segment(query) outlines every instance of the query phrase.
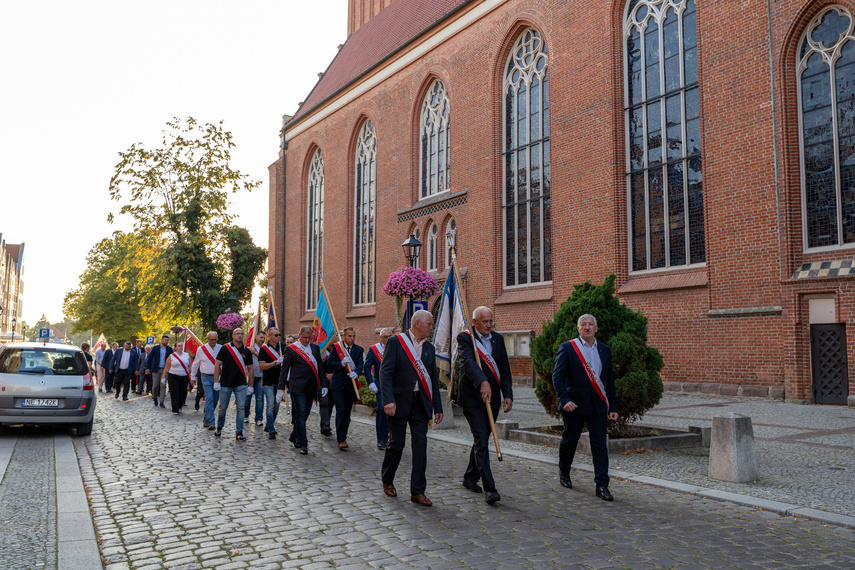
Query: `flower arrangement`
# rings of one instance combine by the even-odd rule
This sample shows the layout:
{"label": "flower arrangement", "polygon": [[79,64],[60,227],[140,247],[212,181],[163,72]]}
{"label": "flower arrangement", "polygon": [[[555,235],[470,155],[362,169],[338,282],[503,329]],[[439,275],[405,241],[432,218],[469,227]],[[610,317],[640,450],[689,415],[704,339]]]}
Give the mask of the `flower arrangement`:
{"label": "flower arrangement", "polygon": [[416,299],[421,298],[426,299],[438,293],[439,287],[437,280],[429,273],[419,268],[406,267],[402,267],[390,274],[388,280],[382,288],[382,291],[388,295],[400,298],[409,297]]}
{"label": "flower arrangement", "polygon": [[235,312],[228,308],[225,313],[219,315],[216,321],[216,325],[218,328],[231,331],[241,326],[244,322],[244,320],[239,313]]}

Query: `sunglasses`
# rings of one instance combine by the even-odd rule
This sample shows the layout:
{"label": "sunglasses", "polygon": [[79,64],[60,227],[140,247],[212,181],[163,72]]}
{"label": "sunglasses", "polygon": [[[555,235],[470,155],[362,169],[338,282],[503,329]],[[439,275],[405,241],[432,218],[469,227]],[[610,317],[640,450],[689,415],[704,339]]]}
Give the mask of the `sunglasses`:
{"label": "sunglasses", "polygon": [[281,334],[275,334],[272,336],[277,337],[281,337]]}

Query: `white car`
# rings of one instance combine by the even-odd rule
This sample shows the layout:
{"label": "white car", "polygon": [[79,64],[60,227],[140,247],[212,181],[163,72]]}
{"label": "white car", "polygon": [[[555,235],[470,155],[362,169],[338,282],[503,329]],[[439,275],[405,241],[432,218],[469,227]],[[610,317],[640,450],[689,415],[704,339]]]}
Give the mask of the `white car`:
{"label": "white car", "polygon": [[15,343],[0,347],[0,425],[37,424],[70,424],[78,436],[91,435],[96,399],[93,379],[83,352],[77,346],[57,344],[25,343]]}

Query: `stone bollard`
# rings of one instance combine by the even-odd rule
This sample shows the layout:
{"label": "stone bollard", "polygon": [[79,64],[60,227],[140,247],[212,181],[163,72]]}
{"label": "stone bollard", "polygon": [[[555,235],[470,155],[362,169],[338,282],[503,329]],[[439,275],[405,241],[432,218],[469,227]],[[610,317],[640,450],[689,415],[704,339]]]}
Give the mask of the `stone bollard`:
{"label": "stone bollard", "polygon": [[758,474],[752,423],[750,417],[732,413],[727,416],[713,418],[710,449],[709,472],[710,478],[735,483],[746,483],[755,480]]}
{"label": "stone bollard", "polygon": [[439,396],[442,400],[443,414],[443,420],[440,424],[433,423],[433,429],[452,429],[455,427],[453,407],[448,400],[448,390],[439,390]]}
{"label": "stone bollard", "polygon": [[519,428],[519,423],[512,421],[503,419],[495,422],[496,426],[496,432],[499,439],[505,440],[509,439],[509,432]]}

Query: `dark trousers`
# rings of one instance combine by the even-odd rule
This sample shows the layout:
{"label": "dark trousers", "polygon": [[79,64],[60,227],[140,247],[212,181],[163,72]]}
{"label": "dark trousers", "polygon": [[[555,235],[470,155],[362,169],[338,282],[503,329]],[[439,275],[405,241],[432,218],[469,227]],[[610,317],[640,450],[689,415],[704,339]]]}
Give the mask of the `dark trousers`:
{"label": "dark trousers", "polygon": [[115,373],[111,373],[108,371],[105,375],[105,382],[104,389],[108,392],[112,391],[114,383],[115,377]]}
{"label": "dark trousers", "polygon": [[412,441],[412,470],[410,487],[412,495],[425,494],[426,485],[427,443],[427,426],[430,419],[419,394],[415,394],[413,404],[409,416],[402,417],[398,416],[389,417],[390,437],[390,446],[386,449],[381,470],[382,483],[387,484],[393,484],[396,472],[401,460],[406,440],[406,429],[409,424]]}
{"label": "dark trousers", "polygon": [[354,402],[356,401],[355,394],[349,385],[344,391],[332,391],[328,393],[332,398],[336,412],[335,421],[337,442],[341,443],[346,441],[350,423],[351,423],[351,414]]}
{"label": "dark trousers", "polygon": [[187,395],[188,387],[188,377],[176,375],[169,373],[167,377],[167,382],[171,400],[172,412],[178,412],[183,406]]}
{"label": "dark trousers", "polygon": [[195,383],[196,389],[196,394],[195,403],[197,406],[200,404],[201,400],[205,398],[205,393],[203,384],[201,378],[197,378]]}
{"label": "dark trousers", "polygon": [[576,447],[583,427],[587,422],[595,476],[595,483],[600,486],[607,487],[609,483],[608,468],[607,425],[607,414],[582,415],[574,413],[562,412],[564,426],[559,449],[559,470],[563,473],[569,473],[576,451]]}
{"label": "dark trousers", "polygon": [[117,399],[122,391],[123,399],[127,399],[130,387],[130,384],[133,374],[126,369],[120,369],[116,371],[115,376],[114,386],[116,393],[116,397]]}
{"label": "dark trousers", "polygon": [[302,447],[306,446],[308,441],[307,439],[306,424],[308,417],[310,413],[313,401],[313,395],[302,393],[292,393],[292,410],[294,421],[294,430],[296,434],[296,442],[297,446]]}
{"label": "dark trousers", "polygon": [[318,390],[318,401],[320,421],[320,429],[330,428],[330,420],[331,416],[330,403],[330,395],[329,390],[326,396],[320,396],[320,387]]}
{"label": "dark trousers", "polygon": [[380,444],[387,445],[389,438],[389,429],[388,418],[383,409],[382,390],[378,390],[376,394],[377,409],[375,421],[376,425],[377,442]]}
{"label": "dark trousers", "polygon": [[[487,411],[484,405],[476,408],[464,408],[464,414],[469,424],[473,437],[473,443],[467,468],[464,474],[464,478],[474,483],[482,480],[485,491],[496,491],[495,485],[489,461],[489,441],[491,433]],[[494,418],[498,416],[500,405],[492,406]]]}

